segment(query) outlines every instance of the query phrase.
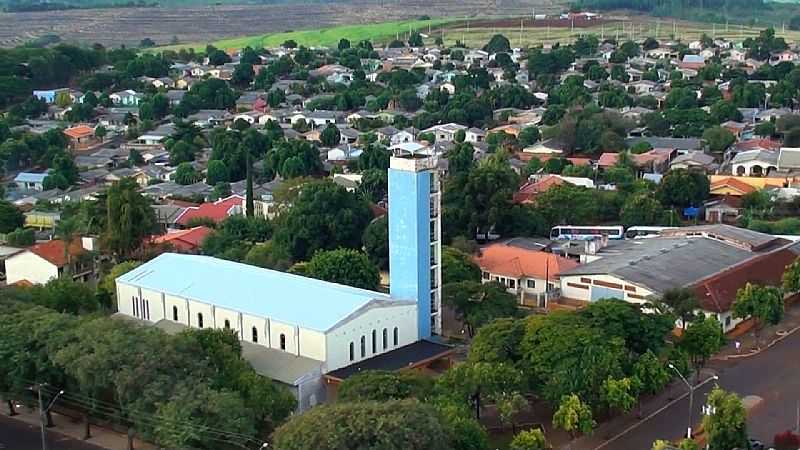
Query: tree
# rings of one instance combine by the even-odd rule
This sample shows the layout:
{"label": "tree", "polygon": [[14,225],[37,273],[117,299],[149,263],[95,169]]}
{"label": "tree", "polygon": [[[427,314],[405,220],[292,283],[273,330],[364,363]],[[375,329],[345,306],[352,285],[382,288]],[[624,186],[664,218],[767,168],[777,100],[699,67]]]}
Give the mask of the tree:
{"label": "tree", "polygon": [[320,140],[321,144],[325,147],[334,147],[340,143],[341,134],[338,128],[333,124],[328,124],[324,130],[320,134]]}
{"label": "tree", "polygon": [[751,318],[754,322],[754,333],[756,340],[756,345],[760,348],[759,335],[762,327],[767,324],[775,325],[782,320],[784,313],[784,309],[783,294],[779,287],[755,285],[748,282],[745,286],[739,289],[736,294],[736,298],[732,306],[732,310],[734,317],[744,319]]}
{"label": "tree", "polygon": [[424,45],[423,39],[420,33],[416,32],[413,32],[409,37],[408,43],[409,47],[423,47]]}
{"label": "tree", "polygon": [[704,366],[709,357],[721,349],[724,342],[724,336],[721,324],[714,318],[708,318],[701,314],[694,319],[685,331],[680,342],[680,347],[687,352],[689,356],[697,374]]}
{"label": "tree", "polygon": [[179,184],[183,185],[187,185],[195,183],[200,179],[200,175],[190,163],[185,162],[180,164],[179,164],[173,176],[174,181]]}
{"label": "tree", "polygon": [[245,213],[248,218],[254,217],[255,211],[253,183],[252,162],[251,158],[251,154],[252,153],[248,152],[246,158],[246,193],[245,206],[246,210]]}
{"label": "tree", "polygon": [[340,247],[357,249],[361,247],[362,237],[365,229],[372,219],[372,214],[367,202],[329,180],[311,182],[304,185],[292,203],[291,207],[279,216],[277,230],[273,242],[282,248],[296,261],[307,260],[318,250],[332,250]]}
{"label": "tree", "polygon": [[601,396],[605,404],[609,410],[618,410],[624,413],[629,411],[637,404],[638,391],[640,387],[640,383],[638,379],[628,377],[616,379],[610,377],[605,380],[602,386]]}
{"label": "tree", "polygon": [[540,140],[541,136],[540,132],[538,128],[533,126],[531,126],[522,129],[519,134],[518,139],[519,144],[524,147],[530,146],[534,144]]}
{"label": "tree", "polygon": [[464,281],[443,285],[443,302],[453,307],[459,320],[463,322],[470,337],[474,336],[477,329],[494,319],[502,317],[515,317],[518,313],[516,297],[506,291],[505,286],[495,282],[484,284],[473,281]]}
{"label": "tree", "polygon": [[351,44],[349,40],[344,38],[341,38],[337,46],[338,50],[342,51],[351,48]]}
{"label": "tree", "polygon": [[523,375],[521,371],[509,364],[501,363],[471,362],[465,362],[452,367],[436,380],[436,390],[443,396],[449,398],[459,404],[469,405],[475,412],[475,418],[479,420],[483,402],[487,400],[496,402],[507,396],[519,393],[523,386]]}
{"label": "tree", "polygon": [[338,249],[327,251],[317,251],[306,266],[306,274],[311,277],[335,283],[371,290],[377,290],[380,282],[380,275],[377,267],[370,261],[366,254],[352,249]]}
{"label": "tree", "polygon": [[136,166],[143,165],[145,162],[143,157],[139,151],[135,149],[130,149],[128,157],[128,161],[131,165]]}
{"label": "tree", "polygon": [[686,288],[674,288],[666,290],[660,298],[654,300],[651,305],[655,310],[662,314],[670,314],[680,320],[682,329],[685,331],[688,325],[696,317],[696,312],[699,308],[699,303],[693,290]]}
{"label": "tree", "polygon": [[228,175],[228,171],[227,167],[223,161],[219,160],[211,160],[208,164],[206,174],[206,183],[211,186],[215,186],[219,183],[229,181]]}
{"label": "tree", "polygon": [[479,267],[474,263],[469,255],[453,247],[445,246],[442,249],[442,281],[443,285],[456,282],[471,281],[478,282],[481,278],[481,272]]}
{"label": "tree", "polygon": [[707,434],[709,450],[727,450],[735,448],[749,448],[747,428],[747,414],[742,402],[736,394],[727,392],[716,386],[708,395],[708,404],[715,412],[703,417],[703,427]]}
{"label": "tree", "polygon": [[96,312],[100,309],[100,305],[92,290],[87,284],[67,278],[56,278],[49,281],[44,285],[34,286],[30,288],[30,295],[32,302],[62,313],[81,314]]}
{"label": "tree", "polygon": [[528,430],[522,431],[515,435],[509,446],[509,450],[547,450],[546,440],[543,431],[539,428],[535,428]]}
{"label": "tree", "polygon": [[414,398],[423,400],[431,394],[433,389],[433,379],[415,372],[393,371],[379,371],[367,370],[347,378],[339,387],[337,400],[342,402],[351,401],[374,401],[381,402]]}
{"label": "tree", "polygon": [[715,127],[707,128],[703,133],[702,139],[706,142],[711,152],[720,153],[724,151],[737,140],[735,137],[728,129],[717,126]]}
{"label": "tree", "polygon": [[25,219],[25,217],[21,211],[16,208],[13,204],[5,200],[0,200],[0,233],[9,233],[23,226]]}
{"label": "tree", "polygon": [[26,229],[18,228],[11,232],[6,234],[6,242],[9,246],[16,247],[26,247],[35,244],[35,233],[33,229]]}
{"label": "tree", "polygon": [[625,201],[620,211],[620,217],[621,221],[625,227],[636,226],[646,226],[659,225],[664,222],[665,212],[663,205],[653,198],[652,194],[647,192],[630,195]]}
{"label": "tree", "polygon": [[[448,430],[443,426],[436,410],[431,406],[409,398],[409,400],[378,402],[340,402],[320,406],[294,418],[276,430],[273,441],[276,450],[290,450],[354,448],[366,450],[446,450],[451,448],[448,439]],[[382,426],[375,426],[375,418],[381,418]]]}
{"label": "tree", "polygon": [[515,364],[523,358],[521,342],[525,332],[525,320],[510,318],[499,318],[491,321],[480,327],[472,341],[469,354],[469,360],[475,362],[504,363]]}
{"label": "tree", "polygon": [[254,69],[252,64],[244,63],[239,63],[236,67],[233,72],[231,79],[231,83],[237,86],[246,87],[250,85],[253,82],[255,75]]}
{"label": "tree", "polygon": [[389,250],[388,227],[388,217],[384,216],[372,221],[365,229],[362,241],[364,250],[371,262],[381,270],[388,270],[389,266]]}
{"label": "tree", "polygon": [[563,396],[560,403],[553,417],[553,425],[566,431],[574,438],[579,433],[586,434],[590,434],[595,425],[590,407],[580,399],[580,397],[574,394]]}
{"label": "tree", "polygon": [[800,292],[800,257],[786,267],[782,277],[782,288],[788,293]]}
{"label": "tree", "polygon": [[503,53],[510,53],[511,49],[509,40],[501,34],[494,34],[490,39],[488,43],[484,46],[483,50],[490,54]]}
{"label": "tree", "polygon": [[318,149],[307,141],[293,139],[286,141],[280,142],[277,146],[267,152],[265,160],[265,169],[278,174],[285,179],[311,175],[319,172],[322,168]]}
{"label": "tree", "polygon": [[640,356],[634,364],[633,371],[633,375],[640,383],[640,392],[646,394],[655,394],[661,391],[669,382],[671,378],[670,374],[666,369],[664,365],[653,352],[648,350],[647,352]]}
{"label": "tree", "polygon": [[774,122],[770,121],[764,121],[758,124],[757,124],[754,131],[756,135],[763,137],[770,137],[776,135],[776,127]]}
{"label": "tree", "polygon": [[138,247],[144,238],[152,233],[155,223],[154,212],[148,200],[138,192],[138,186],[133,179],[127,178],[114,183],[106,192],[106,228],[103,235],[103,241],[110,251],[119,255],[127,255]]}
{"label": "tree", "polygon": [[668,172],[659,185],[656,191],[656,197],[664,206],[683,208],[691,206],[699,206],[704,200],[708,198],[710,189],[710,183],[708,179],[705,175],[683,169],[676,169]]}
{"label": "tree", "polygon": [[139,266],[141,263],[137,261],[125,261],[112,267],[108,274],[103,277],[97,287],[99,296],[103,298],[104,302],[109,306],[113,303],[112,300],[116,295],[116,278],[117,278],[129,272]]}
{"label": "tree", "polygon": [[[677,450],[699,450],[698,444],[692,439],[684,438],[678,444]],[[671,442],[663,440],[656,440],[653,445],[652,450],[675,450],[676,448]]]}

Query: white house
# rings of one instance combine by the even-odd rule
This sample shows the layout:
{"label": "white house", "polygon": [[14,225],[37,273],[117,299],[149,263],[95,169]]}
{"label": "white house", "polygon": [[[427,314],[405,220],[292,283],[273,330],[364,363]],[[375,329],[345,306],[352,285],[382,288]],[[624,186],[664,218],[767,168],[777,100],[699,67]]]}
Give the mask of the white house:
{"label": "white house", "polygon": [[83,243],[79,240],[74,241],[70,246],[68,256],[65,250],[65,243],[61,240],[53,240],[37,244],[10,257],[5,261],[6,269],[6,284],[13,284],[19,282],[37,284],[44,284],[63,275],[64,269],[68,264],[73,264],[69,273],[76,279],[86,279],[94,272],[90,264],[85,265],[80,262],[78,257],[85,251],[84,246],[91,247],[91,239]]}
{"label": "white house", "polygon": [[[389,295],[205,256],[165,253],[116,279],[118,312],[151,323],[168,322],[184,327],[226,329],[233,330],[243,342],[258,346],[250,350],[263,354],[263,358],[286,362],[290,367],[271,367],[266,370],[275,372],[272,377],[293,387],[303,410],[325,399],[321,375],[413,343],[418,340],[417,305],[415,301],[394,299]],[[181,267],[181,276],[175,276],[175,267]],[[292,373],[292,366],[300,369]]]}

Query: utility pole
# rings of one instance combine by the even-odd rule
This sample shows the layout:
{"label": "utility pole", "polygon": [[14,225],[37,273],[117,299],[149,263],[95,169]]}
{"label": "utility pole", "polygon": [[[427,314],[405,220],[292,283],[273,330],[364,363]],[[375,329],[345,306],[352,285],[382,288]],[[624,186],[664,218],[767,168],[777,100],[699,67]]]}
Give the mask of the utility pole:
{"label": "utility pole", "polygon": [[39,384],[37,390],[39,407],[41,439],[42,450],[47,450],[46,433],[45,427],[46,419],[46,414],[43,402],[41,384]]}

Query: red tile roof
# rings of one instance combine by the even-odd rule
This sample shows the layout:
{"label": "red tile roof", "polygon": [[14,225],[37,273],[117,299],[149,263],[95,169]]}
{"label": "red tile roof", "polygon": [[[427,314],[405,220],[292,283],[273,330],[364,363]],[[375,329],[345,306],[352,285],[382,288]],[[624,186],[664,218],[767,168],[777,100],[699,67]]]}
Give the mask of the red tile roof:
{"label": "red tile roof", "polygon": [[741,141],[735,144],[736,151],[743,151],[760,149],[769,150],[777,150],[781,148],[781,143],[770,139],[751,139],[749,140]]}
{"label": "red tile roof", "polygon": [[710,188],[711,192],[717,189],[727,187],[733,189],[742,193],[742,195],[750,193],[756,191],[757,189],[749,184],[734,177],[728,177],[711,183]]}
{"label": "red tile roof", "polygon": [[197,250],[205,237],[213,231],[205,226],[198,226],[185,230],[172,231],[160,236],[155,236],[150,240],[154,244],[168,244],[177,250],[182,251],[192,251]]}
{"label": "red tile roof", "polygon": [[614,166],[617,162],[619,157],[618,153],[605,152],[601,154],[600,158],[598,160],[598,167],[610,167]]}
{"label": "red tile roof", "polygon": [[217,223],[222,221],[233,213],[234,208],[238,207],[242,208],[242,202],[246,199],[238,195],[233,195],[226,198],[218,200],[212,203],[204,203],[196,207],[187,207],[181,215],[177,218],[176,223],[183,226],[187,226],[190,220],[197,218],[207,218]]}
{"label": "red tile roof", "polygon": [[543,279],[556,280],[561,272],[569,270],[579,266],[575,261],[550,253],[541,251],[524,249],[503,244],[491,244],[481,250],[481,254],[473,260],[485,271],[495,274],[519,278],[528,277]]}
{"label": "red tile roof", "polygon": [[776,251],[749,259],[742,263],[699,282],[693,287],[702,308],[707,311],[720,312],[729,311],[736,297],[737,290],[743,287],[749,282],[755,284],[780,286],[784,269],[797,258],[798,254],[787,247]]}
{"label": "red tile roof", "polygon": [[568,182],[555,175],[548,175],[534,182],[528,182],[523,185],[513,197],[513,201],[517,203],[523,203],[531,201],[538,195],[543,193],[555,186],[561,185]]}
{"label": "red tile roof", "polygon": [[63,132],[66,136],[72,139],[79,139],[91,136],[93,136],[95,132],[93,128],[85,125],[80,125],[74,127],[65,129]]}
{"label": "red tile roof", "polygon": [[[63,240],[56,239],[47,242],[36,244],[28,249],[28,250],[58,267],[62,267],[66,265],[65,248],[65,244]],[[80,239],[75,239],[71,244],[69,250],[70,256],[74,257],[79,255],[84,252]]]}

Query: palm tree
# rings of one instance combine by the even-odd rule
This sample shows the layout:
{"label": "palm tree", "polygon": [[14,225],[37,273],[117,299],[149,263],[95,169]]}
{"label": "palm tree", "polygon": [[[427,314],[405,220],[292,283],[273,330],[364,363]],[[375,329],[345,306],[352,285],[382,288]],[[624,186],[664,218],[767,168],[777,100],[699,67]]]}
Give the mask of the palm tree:
{"label": "palm tree", "polygon": [[696,315],[695,312],[699,307],[699,302],[693,290],[686,288],[675,288],[665,291],[661,297],[651,300],[648,306],[657,312],[663,314],[671,314],[682,321],[681,327],[685,332],[688,322],[692,321]]}
{"label": "palm tree", "polygon": [[72,270],[72,265],[70,249],[79,231],[80,225],[76,217],[73,217],[59,221],[56,226],[55,233],[64,243],[64,256],[66,261],[66,265],[64,269],[64,275],[69,275]]}

